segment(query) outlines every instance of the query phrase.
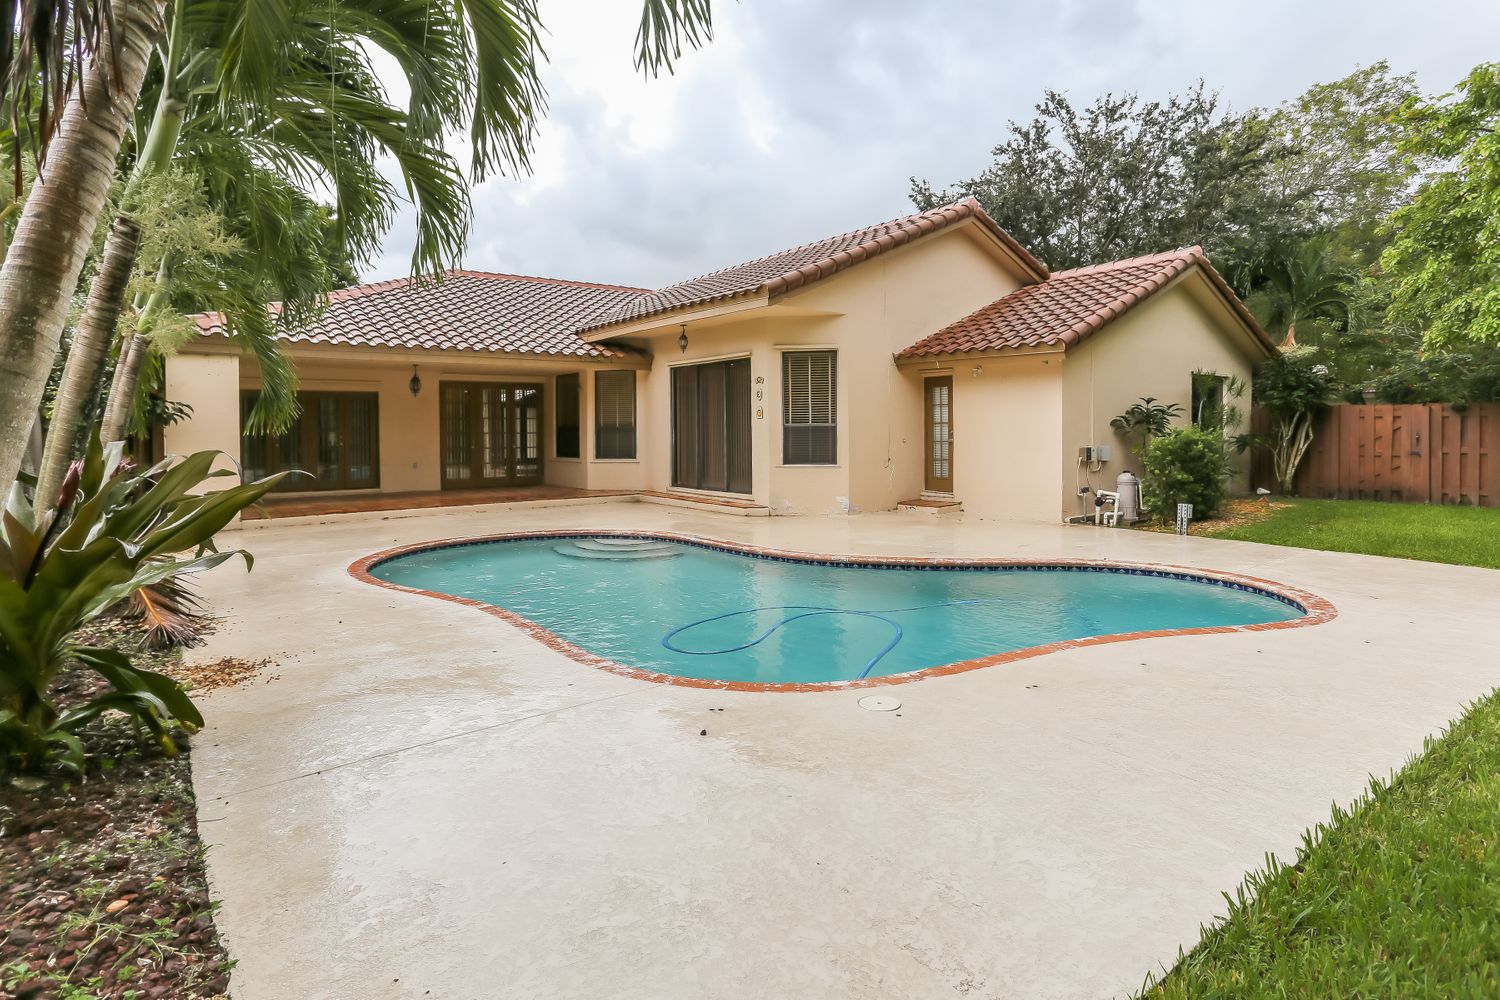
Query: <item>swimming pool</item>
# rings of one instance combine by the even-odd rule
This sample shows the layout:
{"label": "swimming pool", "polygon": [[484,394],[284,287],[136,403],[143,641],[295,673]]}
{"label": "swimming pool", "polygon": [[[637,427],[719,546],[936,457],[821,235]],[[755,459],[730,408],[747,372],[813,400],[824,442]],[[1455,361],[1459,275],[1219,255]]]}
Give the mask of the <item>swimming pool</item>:
{"label": "swimming pool", "polygon": [[892,683],[1027,657],[1075,645],[1167,634],[1270,629],[1310,624],[1332,617],[1332,606],[1311,594],[1257,580],[1168,567],[1058,562],[897,560],[806,555],[665,534],[549,532],[420,545],[373,555],[351,566],[351,573],[370,582],[483,607],[582,662],[649,679],[716,687],[798,689]]}

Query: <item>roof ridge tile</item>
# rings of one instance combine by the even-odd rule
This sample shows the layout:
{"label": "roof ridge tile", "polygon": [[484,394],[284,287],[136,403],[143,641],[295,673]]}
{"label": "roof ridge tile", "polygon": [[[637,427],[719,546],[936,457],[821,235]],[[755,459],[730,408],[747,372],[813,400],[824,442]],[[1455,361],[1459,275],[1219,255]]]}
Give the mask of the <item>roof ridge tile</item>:
{"label": "roof ridge tile", "polygon": [[1117,260],[1090,264],[1053,272],[1051,278],[1065,278],[1083,274],[1122,270],[1135,266],[1141,266],[1152,263],[1184,257],[1203,256],[1202,247],[1193,246]]}
{"label": "roof ridge tile", "polygon": [[587,288],[645,293],[653,290],[649,288],[552,277],[486,271],[463,268],[448,269],[444,274],[459,277],[469,277],[490,280],[513,280]]}
{"label": "roof ridge tile", "polygon": [[994,221],[971,195],[956,201],[814,241],[701,275],[622,303],[578,329],[583,334],[617,324],[671,312],[677,309],[735,299],[757,294],[777,295],[828,277],[844,269],[970,217],[981,224],[1038,280],[1046,280],[1048,269]]}

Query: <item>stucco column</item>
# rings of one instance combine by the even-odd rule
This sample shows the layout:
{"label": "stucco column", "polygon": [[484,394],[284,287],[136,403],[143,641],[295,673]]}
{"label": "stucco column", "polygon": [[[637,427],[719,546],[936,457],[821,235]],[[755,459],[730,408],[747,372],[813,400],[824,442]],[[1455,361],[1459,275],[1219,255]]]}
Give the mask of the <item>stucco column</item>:
{"label": "stucco column", "polygon": [[[168,358],[165,363],[165,396],[167,400],[187,404],[192,408],[189,416],[165,428],[163,433],[164,447],[167,454],[181,456],[204,450],[215,450],[225,453],[215,464],[215,468],[233,469],[240,456],[240,355],[232,354],[181,354]],[[215,480],[214,484],[223,484],[226,480]]]}

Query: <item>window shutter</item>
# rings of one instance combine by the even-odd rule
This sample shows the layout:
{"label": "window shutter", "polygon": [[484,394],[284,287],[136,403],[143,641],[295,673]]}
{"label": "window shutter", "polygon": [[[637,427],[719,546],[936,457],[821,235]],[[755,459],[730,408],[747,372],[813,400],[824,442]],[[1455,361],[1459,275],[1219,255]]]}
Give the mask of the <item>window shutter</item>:
{"label": "window shutter", "polygon": [[636,454],[635,411],[635,373],[631,371],[601,371],[596,373],[595,397],[596,427],[596,459],[634,459]]}
{"label": "window shutter", "polygon": [[579,416],[580,380],[578,373],[558,375],[555,384],[555,454],[560,458],[580,458],[580,420]]}
{"label": "window shutter", "polygon": [[830,465],[837,463],[837,353],[833,351],[783,351],[783,464]]}

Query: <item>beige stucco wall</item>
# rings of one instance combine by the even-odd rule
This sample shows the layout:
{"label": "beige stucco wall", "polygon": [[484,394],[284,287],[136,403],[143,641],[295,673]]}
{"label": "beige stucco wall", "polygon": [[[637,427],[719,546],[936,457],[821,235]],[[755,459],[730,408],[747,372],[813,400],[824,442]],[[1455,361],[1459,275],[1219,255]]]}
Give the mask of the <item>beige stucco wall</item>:
{"label": "beige stucco wall", "polygon": [[[594,367],[584,371],[582,380],[582,418],[580,454],[586,489],[637,490],[649,488],[648,466],[666,446],[656,440],[653,428],[659,426],[645,422],[646,403],[649,386],[648,378],[652,373],[636,371],[636,459],[599,459],[595,457],[594,407],[595,393]],[[549,450],[555,446],[555,438],[549,432]]]}
{"label": "beige stucco wall", "polygon": [[[988,518],[1056,521],[1060,481],[1055,459],[1062,444],[1063,369],[1061,352],[980,358],[901,369],[920,405],[923,380],[934,375],[949,375],[953,378],[952,451],[953,495],[963,502],[965,512]],[[918,429],[915,461],[926,461]]]}
{"label": "beige stucco wall", "polygon": [[[1059,453],[1064,484],[1062,512],[1066,516],[1084,511],[1075,493],[1079,476],[1093,488],[1113,490],[1118,474],[1126,469],[1140,475],[1140,462],[1110,425],[1110,421],[1143,396],[1152,396],[1161,404],[1179,403],[1184,413],[1178,424],[1189,422],[1192,371],[1204,370],[1241,379],[1248,386],[1243,397],[1229,402],[1247,420],[1251,403],[1248,385],[1254,364],[1261,355],[1250,334],[1232,318],[1195,272],[1190,272],[1070,351],[1063,365],[1062,446]],[[1109,445],[1112,458],[1096,471],[1079,471],[1078,448],[1088,444]],[[1231,490],[1248,490],[1248,461],[1240,457]]]}
{"label": "beige stucco wall", "polygon": [[672,489],[671,371],[678,366],[747,357],[750,363],[752,499],[781,512],[818,513],[835,510],[838,496],[847,496],[847,464],[843,462],[847,401],[841,384],[839,397],[840,461],[839,466],[779,468],[781,444],[780,353],[775,346],[839,347],[829,330],[831,319],[759,314],[736,321],[689,328],[689,347],[684,353],[677,344],[680,327],[660,331],[642,341],[652,352],[655,360],[638,397],[639,444],[646,488],[663,491]]}
{"label": "beige stucco wall", "polygon": [[[334,362],[298,363],[299,388],[310,391],[374,392],[379,396],[377,409],[380,473],[380,489],[385,492],[433,490],[440,488],[438,452],[438,372],[423,372],[423,390],[413,398],[408,384],[413,370],[408,366],[339,365]],[[257,388],[260,380],[248,371],[241,388]]]}
{"label": "beige stucco wall", "polygon": [[[191,417],[163,429],[163,446],[166,454],[185,455],[204,450],[218,450],[237,462],[239,458],[239,407],[240,357],[235,354],[200,355],[184,354],[168,359],[165,370],[164,392],[167,399],[192,406]],[[225,460],[218,465],[231,469],[231,462]]]}
{"label": "beige stucco wall", "polygon": [[[736,357],[750,358],[752,387],[752,498],[780,513],[832,513],[850,509],[888,509],[922,491],[922,406],[920,382],[904,376],[892,363],[893,353],[1020,286],[1020,280],[982,235],[965,225],[903,247],[784,297],[768,309],[688,323],[689,348],[683,353],[676,344],[682,328],[673,323],[629,340],[654,354],[640,413],[644,469],[649,489],[671,489],[670,371],[675,365]],[[832,467],[782,465],[781,352],[783,348],[838,350],[838,464]]]}

